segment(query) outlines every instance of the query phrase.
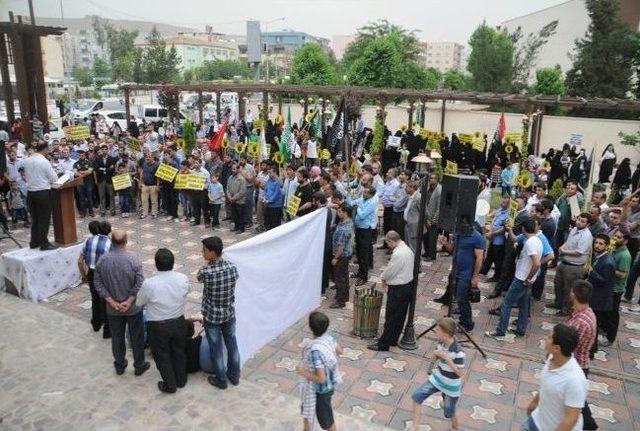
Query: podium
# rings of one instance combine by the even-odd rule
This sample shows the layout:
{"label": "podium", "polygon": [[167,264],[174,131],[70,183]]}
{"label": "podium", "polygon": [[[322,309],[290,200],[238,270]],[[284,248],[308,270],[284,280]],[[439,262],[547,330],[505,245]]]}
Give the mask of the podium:
{"label": "podium", "polygon": [[55,243],[61,246],[69,246],[77,243],[76,217],[75,213],[74,196],[74,191],[75,187],[80,185],[84,182],[84,177],[78,177],[65,183],[61,186],[57,187],[51,189],[51,195],[53,202],[53,215],[54,237]]}

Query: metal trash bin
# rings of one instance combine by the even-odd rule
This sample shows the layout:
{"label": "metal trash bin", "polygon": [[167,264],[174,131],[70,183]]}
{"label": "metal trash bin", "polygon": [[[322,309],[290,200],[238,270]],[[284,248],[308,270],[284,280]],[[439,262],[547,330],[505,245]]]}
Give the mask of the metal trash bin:
{"label": "metal trash bin", "polygon": [[362,338],[373,338],[377,336],[380,317],[380,313],[382,304],[383,294],[375,289],[375,285],[368,287],[356,288],[353,302],[354,306],[354,319],[353,334]]}

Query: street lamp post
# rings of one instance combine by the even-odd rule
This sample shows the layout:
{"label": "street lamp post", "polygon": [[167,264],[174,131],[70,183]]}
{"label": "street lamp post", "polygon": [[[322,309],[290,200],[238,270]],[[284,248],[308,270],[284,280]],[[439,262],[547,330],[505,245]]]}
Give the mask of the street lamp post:
{"label": "street lamp post", "polygon": [[414,319],[416,299],[421,257],[422,239],[426,214],[426,210],[428,186],[428,172],[429,166],[434,161],[422,152],[410,161],[416,163],[416,170],[422,177],[420,181],[420,190],[421,194],[419,218],[418,222],[419,230],[414,250],[414,260],[412,290],[412,298],[409,307],[406,325],[402,338],[398,343],[398,347],[407,350],[414,350],[418,348],[415,336]]}

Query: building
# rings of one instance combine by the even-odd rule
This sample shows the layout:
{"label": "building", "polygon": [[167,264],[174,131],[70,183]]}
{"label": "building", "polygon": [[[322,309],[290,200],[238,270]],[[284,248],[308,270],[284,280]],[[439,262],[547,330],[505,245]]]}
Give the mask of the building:
{"label": "building", "polygon": [[355,41],[357,37],[356,35],[333,35],[332,40],[331,47],[337,60],[341,60],[349,44]]}
{"label": "building", "polygon": [[[570,0],[551,7],[503,22],[501,26],[511,32],[520,28],[523,35],[537,33],[541,28],[554,20],[558,21],[556,33],[548,39],[546,45],[542,48],[537,61],[533,68],[552,67],[559,65],[565,74],[572,66],[571,54],[575,51],[575,39],[583,38],[588,30],[590,22],[584,0]],[[620,4],[620,17],[633,28],[640,30],[640,0],[618,0]],[[531,73],[531,79],[535,79],[535,74]]]}
{"label": "building", "polygon": [[293,53],[302,46],[307,43],[317,43],[322,46],[325,50],[329,51],[329,40],[324,38],[313,36],[307,33],[291,30],[281,30],[283,31],[266,32],[262,33],[261,40],[265,50],[272,54]]}
{"label": "building", "polygon": [[[205,40],[200,38],[190,37],[180,35],[176,37],[164,39],[167,48],[174,46],[180,59],[179,68],[185,70],[200,66],[206,61],[218,60],[232,60],[238,58],[238,49],[232,44],[222,42]],[[148,43],[145,41],[137,46],[144,46]]]}
{"label": "building", "polygon": [[463,45],[453,42],[422,42],[422,48],[421,59],[425,67],[430,68],[434,68],[443,73],[452,69],[462,71],[466,66],[464,59],[464,53],[465,49]]}

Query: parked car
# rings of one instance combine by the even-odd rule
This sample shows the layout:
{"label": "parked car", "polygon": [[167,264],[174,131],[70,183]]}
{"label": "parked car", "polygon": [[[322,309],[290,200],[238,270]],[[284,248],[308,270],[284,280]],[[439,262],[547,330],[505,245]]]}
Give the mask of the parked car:
{"label": "parked car", "polygon": [[[142,105],[138,107],[138,116],[142,118],[148,122],[155,122],[168,119],[168,110],[160,105]],[[179,118],[181,121],[187,118],[182,112],[179,112]]]}
{"label": "parked car", "polygon": [[[108,127],[111,129],[116,122],[122,131],[127,129],[126,118],[126,112],[117,110],[102,110],[95,113],[104,117]],[[143,122],[141,120],[130,114],[130,121],[135,122],[139,127]]]}
{"label": "parked car", "polygon": [[87,99],[77,101],[71,111],[71,118],[76,122],[87,122],[91,113],[107,109],[113,110],[115,109],[119,110],[124,107],[123,102],[117,98],[110,98],[101,100]]}

